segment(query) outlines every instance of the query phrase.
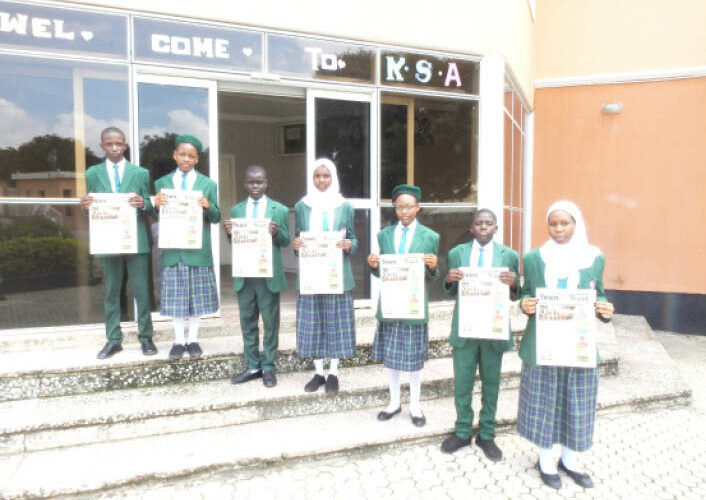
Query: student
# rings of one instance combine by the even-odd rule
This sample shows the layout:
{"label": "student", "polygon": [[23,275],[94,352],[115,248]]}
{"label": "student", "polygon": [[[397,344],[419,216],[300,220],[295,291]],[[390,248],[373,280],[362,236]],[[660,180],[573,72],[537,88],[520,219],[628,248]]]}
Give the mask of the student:
{"label": "student", "polygon": [[124,273],[127,269],[129,283],[134,293],[137,306],[138,338],[144,355],[155,355],[158,351],[152,340],[153,329],[151,317],[151,305],[149,293],[149,259],[150,249],[147,237],[145,215],[152,209],[149,198],[149,171],[125,160],[124,154],[128,146],[123,132],[115,127],[108,127],[102,131],[100,146],[107,156],[103,163],[90,167],[85,174],[87,195],[81,198],[80,205],[83,210],[88,211],[94,199],[87,194],[94,193],[132,193],[129,203],[138,210],[137,223],[137,233],[138,253],[132,254],[100,255],[105,283],[104,314],[106,326],[107,342],[97,355],[98,359],[107,359],[122,350],[123,335],[120,328],[120,297]]}
{"label": "student", "polygon": [[517,252],[492,240],[498,228],[496,216],[490,209],[479,209],[473,216],[470,231],[473,238],[470,242],[458,245],[451,249],[448,256],[449,271],[443,284],[444,293],[456,299],[449,342],[453,349],[454,387],[456,414],[455,433],[446,439],[441,446],[442,452],[451,453],[471,443],[473,418],[472,399],[476,371],[479,366],[482,389],[482,408],[480,412],[479,427],[476,443],[483,451],[486,457],[493,461],[499,461],[502,457],[502,452],[495,442],[496,413],[503,353],[513,346],[511,334],[507,340],[488,340],[460,338],[458,334],[458,282],[464,277],[460,267],[505,267],[509,270],[499,274],[499,280],[510,287],[511,296],[517,291],[518,257]]}
{"label": "student", "polygon": [[[245,357],[248,365],[245,370],[231,379],[231,383],[238,384],[262,377],[264,386],[270,388],[276,386],[275,364],[278,342],[278,335],[280,323],[280,292],[286,289],[286,279],[282,264],[281,248],[289,245],[288,208],[265,195],[268,184],[265,168],[253,164],[247,168],[245,175],[245,185],[249,195],[248,199],[233,206],[231,212],[231,218],[270,218],[269,232],[272,237],[272,268],[273,274],[271,278],[233,278],[233,289],[237,294]],[[261,314],[264,326],[263,355],[259,353],[259,337],[258,320]],[[225,232],[230,238],[232,234],[232,223],[229,219],[224,221]]]}
{"label": "student", "polygon": [[521,293],[520,307],[529,318],[518,353],[523,361],[517,424],[519,433],[539,447],[539,468],[541,480],[547,485],[557,490],[562,485],[552,453],[552,445],[560,444],[562,448],[558,468],[564,471],[579,485],[585,488],[594,486],[590,476],[581,471],[580,454],[590,448],[593,437],[598,381],[598,368],[542,366],[536,364],[536,288],[595,289],[597,294],[595,309],[597,317],[603,321],[609,321],[614,311],[613,305],[606,301],[603,284],[604,257],[598,248],[588,244],[586,227],[579,208],[570,201],[559,201],[550,206],[546,216],[550,238],[543,246],[527,253],[523,260],[524,284]]}
{"label": "student", "polygon": [[[423,319],[399,319],[383,318],[379,301],[377,312],[378,325],[376,331],[372,351],[373,360],[382,360],[388,372],[390,401],[386,409],[380,412],[377,417],[379,421],[386,421],[401,412],[400,395],[400,371],[409,372],[410,396],[410,416],[414,425],[420,427],[425,425],[426,419],[422,412],[420,402],[421,380],[421,371],[428,356],[428,291],[425,285],[425,314]],[[437,259],[439,243],[439,234],[415,221],[420,208],[418,204],[421,199],[421,188],[403,183],[392,190],[392,199],[399,222],[380,231],[377,236],[381,254],[389,254],[424,253],[425,279],[428,283],[439,278]],[[375,276],[379,276],[379,254],[370,254],[367,261]]]}
{"label": "student", "polygon": [[[195,170],[203,146],[197,137],[189,135],[181,135],[176,138],[173,157],[177,165],[176,170],[162,177],[155,182],[155,207],[158,216],[160,207],[167,205],[168,201],[166,194],[159,192],[163,189],[174,189],[182,191],[202,191],[203,195],[197,203],[203,208],[203,225],[201,249],[161,249],[162,278],[161,283],[161,315],[173,317],[175,339],[169,354],[169,359],[176,360],[181,358],[186,350],[191,357],[199,357],[203,352],[198,343],[198,329],[201,316],[216,312],[218,308],[218,299],[211,247],[211,224],[219,222],[221,216],[217,203],[217,187],[214,181]],[[188,318],[188,336],[185,335],[185,323]]]}
{"label": "student", "polygon": [[[297,292],[296,306],[297,350],[299,356],[303,358],[314,357],[315,374],[305,386],[305,392],[314,392],[325,383],[325,393],[337,393],[339,388],[338,371],[339,359],[355,355],[355,323],[352,292],[354,283],[349,256],[356,251],[358,244],[354,229],[354,210],[351,204],[345,201],[340,192],[336,166],[329,159],[321,158],[314,161],[312,177],[308,178],[307,195],[295,204],[295,236],[293,250],[297,252],[305,244],[299,236],[302,231],[341,231],[341,239],[336,245],[343,250],[344,294],[327,294],[303,295]],[[325,357],[330,358],[328,377],[324,378],[323,361]]]}

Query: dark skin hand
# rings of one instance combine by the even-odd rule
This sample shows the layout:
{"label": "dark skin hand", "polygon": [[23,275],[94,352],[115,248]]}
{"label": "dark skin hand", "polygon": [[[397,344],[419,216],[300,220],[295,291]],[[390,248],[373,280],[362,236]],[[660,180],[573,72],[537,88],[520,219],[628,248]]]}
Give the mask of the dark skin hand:
{"label": "dark skin hand", "polygon": [[[129,206],[136,208],[143,208],[145,206],[143,197],[136,193],[131,193],[132,195],[129,199]],[[93,203],[93,197],[87,195],[80,198],[80,205],[83,210],[88,210]]]}
{"label": "dark skin hand", "polygon": [[[594,305],[595,312],[603,318],[607,320],[613,317],[614,311],[614,305],[609,302],[595,302]],[[532,315],[536,313],[538,298],[525,298],[520,301],[520,306],[523,312],[528,315]]]}
{"label": "dark skin hand", "polygon": [[[491,242],[498,228],[495,218],[490,212],[480,211],[475,214],[470,227],[470,231],[476,241],[482,246],[484,246]],[[499,280],[504,284],[508,285],[512,289],[516,289],[517,283],[515,274],[509,271],[504,271],[499,274]],[[452,268],[447,274],[445,280],[447,284],[462,280],[464,275],[462,271],[458,268]]]}

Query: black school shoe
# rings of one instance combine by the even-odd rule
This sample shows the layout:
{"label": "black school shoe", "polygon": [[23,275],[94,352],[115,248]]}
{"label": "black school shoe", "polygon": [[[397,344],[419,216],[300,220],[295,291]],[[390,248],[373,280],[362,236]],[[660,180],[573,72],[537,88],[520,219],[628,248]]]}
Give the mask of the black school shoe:
{"label": "black school shoe", "polygon": [[391,412],[381,411],[378,413],[377,418],[380,421],[385,421],[389,420],[393,417],[401,412],[401,406],[395,410]]}
{"label": "black school shoe", "polygon": [[157,354],[157,349],[155,345],[151,339],[145,339],[140,341],[142,351],[143,355],[149,356]]}
{"label": "black school shoe", "polygon": [[558,465],[558,469],[564,472],[578,485],[584,488],[593,488],[594,484],[590,476],[587,474],[570,470],[564,465],[562,460],[559,458]]}
{"label": "black school shoe", "polygon": [[561,480],[559,474],[545,474],[541,469],[539,461],[538,460],[536,467],[538,469],[542,482],[546,485],[554,489],[560,489],[562,485]]}
{"label": "black school shoe", "polygon": [[276,376],[274,372],[272,371],[266,371],[268,372],[263,372],[262,379],[263,377],[263,385],[268,388],[271,388],[276,386],[277,382]]}
{"label": "black school shoe", "polygon": [[337,393],[339,389],[339,382],[337,376],[329,374],[326,380],[325,389],[325,393]]}
{"label": "black school shoe", "polygon": [[309,382],[305,385],[304,390],[307,392],[317,392],[318,388],[326,383],[326,379],[323,375],[315,374]]}
{"label": "black school shoe", "polygon": [[186,349],[190,357],[194,357],[196,358],[201,356],[203,352],[200,346],[197,342],[193,342],[191,343],[187,343],[186,345]]}
{"label": "black school shoe", "polygon": [[478,447],[482,449],[486,457],[490,460],[494,462],[499,462],[502,458],[502,452],[496,444],[493,439],[483,439],[477,436],[475,442]]}
{"label": "black school shoe", "polygon": [[419,416],[415,416],[410,413],[411,420],[413,424],[417,427],[422,427],[426,425],[426,419],[424,415]]}
{"label": "black school shoe", "polygon": [[174,343],[171,348],[169,354],[169,359],[173,360],[177,360],[181,359],[183,355],[185,350],[185,345],[181,344]]}
{"label": "black school shoe", "polygon": [[121,342],[108,341],[100,351],[97,355],[97,359],[105,359],[109,358],[118,352],[122,351]]}
{"label": "black school shoe", "polygon": [[461,438],[454,433],[442,442],[441,451],[448,454],[452,454],[459,449],[465,446],[469,446],[472,442],[472,438],[470,437],[466,439]]}

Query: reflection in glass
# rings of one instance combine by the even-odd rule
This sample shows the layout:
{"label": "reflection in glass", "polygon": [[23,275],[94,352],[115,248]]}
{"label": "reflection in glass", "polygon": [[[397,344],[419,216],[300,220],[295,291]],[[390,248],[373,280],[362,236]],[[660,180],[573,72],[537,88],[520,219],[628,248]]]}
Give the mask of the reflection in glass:
{"label": "reflection in glass", "polygon": [[354,299],[366,299],[370,298],[370,287],[371,277],[367,261],[367,257],[370,253],[371,249],[370,242],[370,210],[355,210],[355,231],[358,242],[358,246],[357,250],[351,257],[351,265],[355,283],[355,287],[353,291]]}
{"label": "reflection in glass", "polygon": [[[423,206],[416,220],[440,234],[438,262],[442,280],[448,271],[448,253],[450,249],[459,244],[465,243],[471,240],[470,227],[473,215],[476,211],[476,207],[435,207]],[[391,224],[398,224],[394,208],[384,206],[381,210],[381,229]],[[439,281],[431,284],[429,290],[429,297],[431,301],[450,300],[444,294]]]}
{"label": "reflection in glass", "polygon": [[[101,265],[98,259],[88,253],[88,218],[76,208],[68,213],[66,209],[69,205],[22,204],[0,204],[0,217],[4,221],[0,226],[0,329],[28,327],[40,327],[86,323],[102,323],[104,288]],[[129,297],[123,297],[123,320],[129,319]]]}
{"label": "reflection in glass", "polygon": [[[12,197],[77,197],[83,194],[84,186],[83,174],[87,168],[102,161],[103,153],[99,146],[101,130],[111,124],[129,132],[128,77],[127,66],[58,62],[51,60],[0,56],[0,112],[4,118],[0,127],[0,195]],[[75,98],[81,98],[81,103],[75,102]]]}
{"label": "reflection in glass", "polygon": [[316,158],[325,157],[331,159],[337,166],[342,196],[348,198],[369,198],[370,194],[369,186],[370,166],[370,102],[351,101],[316,98],[315,105],[316,127]]}
{"label": "reflection in glass", "polygon": [[[381,156],[383,160],[381,167],[381,199],[389,199],[394,186],[401,183],[413,183],[421,188],[423,202],[452,202],[475,203],[477,199],[478,108],[477,101],[405,97],[409,104],[382,104]],[[407,112],[408,106],[413,107],[413,120]],[[414,136],[409,138],[407,131],[414,126]],[[407,154],[413,147],[413,155]],[[399,99],[395,96],[389,99]]]}

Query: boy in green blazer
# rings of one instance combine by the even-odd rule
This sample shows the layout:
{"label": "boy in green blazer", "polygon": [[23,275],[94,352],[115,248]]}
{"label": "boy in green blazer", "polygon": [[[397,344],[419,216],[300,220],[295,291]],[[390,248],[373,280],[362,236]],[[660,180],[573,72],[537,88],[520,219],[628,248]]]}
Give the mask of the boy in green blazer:
{"label": "boy in green blazer", "polygon": [[[288,208],[265,195],[268,184],[265,168],[257,165],[252,165],[247,168],[245,176],[245,185],[249,195],[248,199],[233,206],[231,210],[231,218],[270,218],[269,231],[272,237],[272,266],[273,276],[269,278],[233,278],[233,289],[237,294],[240,316],[240,324],[243,337],[244,353],[248,365],[244,371],[231,379],[231,383],[238,384],[262,377],[264,386],[270,388],[276,386],[275,364],[278,342],[278,335],[280,323],[280,293],[286,289],[286,279],[282,264],[281,248],[289,245],[290,239],[288,227]],[[264,328],[263,347],[263,356],[259,352],[259,339],[258,318],[262,314]],[[224,220],[224,229],[230,239],[232,233],[232,224],[230,220]]]}
{"label": "boy in green blazer", "polygon": [[497,220],[495,214],[488,209],[479,209],[474,215],[470,229],[473,238],[470,242],[456,246],[450,250],[448,258],[449,271],[443,284],[445,294],[456,297],[449,343],[453,349],[455,404],[457,415],[455,433],[443,442],[441,448],[443,452],[452,453],[458,449],[471,443],[473,415],[472,402],[473,389],[477,367],[479,367],[482,389],[482,406],[476,443],[490,460],[499,461],[502,457],[502,452],[495,443],[495,419],[499,389],[502,359],[503,353],[512,347],[512,332],[506,341],[460,338],[458,334],[458,282],[464,277],[460,267],[507,267],[508,271],[500,273],[500,281],[510,287],[512,297],[516,293],[518,280],[518,254],[511,249],[493,241],[493,237],[497,230]]}
{"label": "boy in green blazer", "polygon": [[124,157],[127,146],[124,133],[116,127],[108,127],[102,131],[100,147],[106,153],[106,159],[103,163],[90,167],[85,174],[87,194],[81,198],[80,205],[85,213],[94,202],[89,193],[132,193],[129,203],[138,210],[137,225],[138,253],[132,254],[100,255],[105,283],[104,313],[106,325],[107,342],[96,357],[105,359],[122,350],[123,335],[120,328],[120,296],[125,268],[137,303],[138,338],[144,355],[153,355],[158,352],[152,340],[153,330],[151,316],[151,307],[148,282],[150,249],[146,230],[145,213],[152,210],[149,197],[149,174],[148,170],[128,162]]}

